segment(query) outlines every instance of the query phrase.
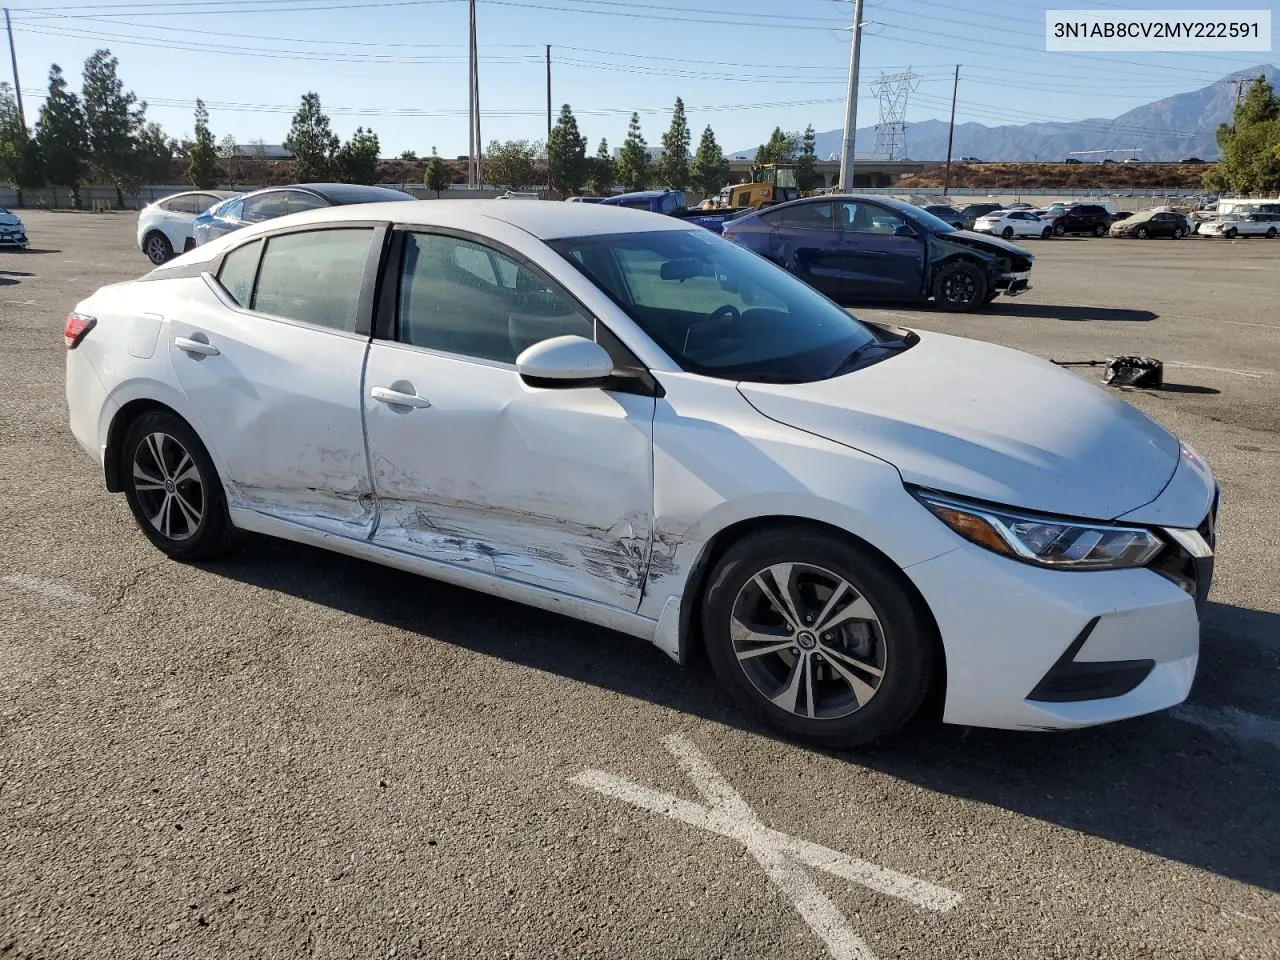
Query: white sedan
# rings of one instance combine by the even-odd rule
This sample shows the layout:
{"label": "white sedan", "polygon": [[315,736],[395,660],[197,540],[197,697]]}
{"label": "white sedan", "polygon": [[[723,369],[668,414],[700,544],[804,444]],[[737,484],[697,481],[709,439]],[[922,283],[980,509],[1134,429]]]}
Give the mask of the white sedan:
{"label": "white sedan", "polygon": [[153,264],[160,265],[193,246],[193,226],[196,216],[223,200],[238,196],[234,191],[202,190],[177,193],[146,206],[140,211],[137,232],[138,247]]}
{"label": "white sedan", "polygon": [[973,229],[977,232],[993,234],[1008,239],[1015,237],[1037,237],[1048,239],[1053,235],[1052,224],[1042,220],[1030,210],[1005,210],[991,213],[975,220]]}
{"label": "white sedan", "polygon": [[1209,587],[1218,485],[1199,456],[1125,401],[1041,359],[978,341],[861,322],[784,270],[706,230],[672,218],[599,205],[455,200],[328,208],[272,220],[220,237],[135,281],[105,287],[78,305],[65,324],[70,429],[155,547],[177,560],[207,559],[233,547],[241,530],[277,536],[434,577],[491,596],[504,597],[647,639],[680,662],[704,647],[718,677],[743,710],[791,736],[838,746],[866,743],[893,731],[936,695],[948,722],[1034,730],[1092,725],[1170,707],[1188,695],[1198,658],[1198,611]]}

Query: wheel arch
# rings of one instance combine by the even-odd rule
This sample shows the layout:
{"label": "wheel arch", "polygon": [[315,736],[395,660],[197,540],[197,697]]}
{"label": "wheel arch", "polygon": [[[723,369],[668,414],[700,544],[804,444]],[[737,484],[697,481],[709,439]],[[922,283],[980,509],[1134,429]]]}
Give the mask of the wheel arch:
{"label": "wheel arch", "polygon": [[712,574],[720,560],[733,545],[750,536],[780,526],[805,528],[813,533],[826,535],[852,543],[875,556],[898,581],[930,628],[930,641],[937,656],[938,667],[935,678],[935,689],[931,690],[927,702],[941,704],[946,691],[946,654],[937,621],[926,599],[905,571],[883,551],[867,540],[833,523],[796,514],[775,514],[745,518],[722,527],[705,541],[691,565],[680,601],[679,620],[679,661],[684,664],[705,656],[704,640],[697,612],[701,609]]}

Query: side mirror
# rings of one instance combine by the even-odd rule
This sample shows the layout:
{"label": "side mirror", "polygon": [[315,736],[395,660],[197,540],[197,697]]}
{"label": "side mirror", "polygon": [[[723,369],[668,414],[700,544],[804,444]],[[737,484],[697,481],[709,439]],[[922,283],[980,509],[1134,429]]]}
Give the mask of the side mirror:
{"label": "side mirror", "polygon": [[601,385],[614,373],[613,362],[606,350],[597,343],[577,335],[567,335],[540,341],[525,349],[516,359],[516,368],[525,383],[534,387],[567,389]]}
{"label": "side mirror", "polygon": [[910,226],[904,224],[900,224],[893,230],[893,236],[898,237],[914,237],[915,233]]}

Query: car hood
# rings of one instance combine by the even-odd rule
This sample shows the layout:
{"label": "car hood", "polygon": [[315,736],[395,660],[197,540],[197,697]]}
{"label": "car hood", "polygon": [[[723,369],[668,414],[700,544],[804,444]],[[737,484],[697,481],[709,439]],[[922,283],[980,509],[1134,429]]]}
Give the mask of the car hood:
{"label": "car hood", "polygon": [[1165,488],[1177,467],[1180,445],[1174,436],[1123,400],[1048,362],[1011,349],[942,334],[921,332],[919,343],[901,353],[841,377],[805,384],[740,383],[738,388],[747,401],[767,417],[873,455],[894,465],[908,484],[1042,512],[1097,519],[1112,519],[1152,501]]}
{"label": "car hood", "polygon": [[21,226],[22,222],[17,216],[11,213],[6,214],[0,214],[0,225],[7,226]]}
{"label": "car hood", "polygon": [[1035,256],[1029,251],[1011,242],[989,235],[963,230],[935,234],[934,240],[938,243],[959,245],[986,251],[995,254],[1011,254],[1033,263]]}

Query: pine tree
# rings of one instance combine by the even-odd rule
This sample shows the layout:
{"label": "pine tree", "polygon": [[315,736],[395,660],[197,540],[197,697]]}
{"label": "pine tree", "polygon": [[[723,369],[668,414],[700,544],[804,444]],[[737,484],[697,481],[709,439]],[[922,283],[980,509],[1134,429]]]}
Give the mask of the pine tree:
{"label": "pine tree", "polygon": [[424,172],[424,185],[435,192],[437,199],[447,189],[452,182],[452,175],[445,163],[437,154],[435,147],[433,147],[431,156],[426,165]]}
{"label": "pine tree", "polygon": [[797,186],[800,191],[809,191],[818,185],[819,177],[816,171],[816,134],[811,124],[806,127],[802,140],[802,149],[797,162]]}
{"label": "pine tree", "polygon": [[316,92],[308,92],[302,98],[299,109],[294,115],[290,131],[282,145],[292,156],[292,177],[297,182],[323,181],[330,175],[335,155],[339,148],[339,138],[331,131],[329,119],[322,111],[320,99]]}
{"label": "pine tree", "polygon": [[36,129],[36,138],[38,142],[46,179],[53,186],[69,189],[74,207],[80,207],[80,188],[85,175],[87,148],[86,144],[84,118],[79,97],[69,91],[61,68],[56,63],[50,67],[48,96],[41,108]]}
{"label": "pine tree", "polygon": [[602,138],[595,156],[589,159],[589,166],[588,185],[593,194],[604,196],[609,193],[614,183],[615,175],[614,169],[615,165],[608,148],[607,140]]}
{"label": "pine tree", "polygon": [[116,191],[118,207],[124,205],[124,187],[135,188],[142,178],[138,165],[138,145],[136,138],[144,126],[146,103],[140,103],[132,91],[125,92],[117,73],[118,59],[106,49],[98,49],[86,60],[83,70],[82,107],[90,164],[102,179],[112,182]]}
{"label": "pine tree", "polygon": [[212,189],[218,182],[218,173],[215,138],[208,126],[208,113],[202,100],[197,98],[195,112],[195,131],[188,158],[188,176],[194,186],[199,189]]}
{"label": "pine tree", "polygon": [[335,154],[331,165],[333,173],[344,182],[370,185],[377,182],[379,178],[377,166],[380,150],[380,144],[377,136],[371,129],[366,131],[363,127],[358,127],[353,135]]}
{"label": "pine tree", "polygon": [[19,206],[24,206],[24,190],[37,188],[43,184],[39,147],[19,117],[13,87],[5,82],[0,82],[0,179],[13,185],[16,192]]}
{"label": "pine tree", "polygon": [[586,153],[587,141],[581,134],[569,104],[563,104],[557,123],[551,132],[546,145],[548,168],[549,186],[566,196],[578,193],[589,176]]}
{"label": "pine tree", "polygon": [[658,178],[671,189],[683,191],[688,188],[690,181],[689,155],[691,144],[691,135],[687,124],[683,102],[679,97],[675,101],[671,125],[661,140],[663,152],[658,164]]}
{"label": "pine tree", "polygon": [[638,114],[633,113],[616,168],[616,178],[628,191],[636,191],[645,189],[649,182],[650,170],[646,143],[641,133]]}
{"label": "pine tree", "polygon": [[694,188],[706,197],[715,197],[726,184],[730,173],[730,166],[715,138],[712,128],[709,124],[703,131],[691,171],[691,178]]}

